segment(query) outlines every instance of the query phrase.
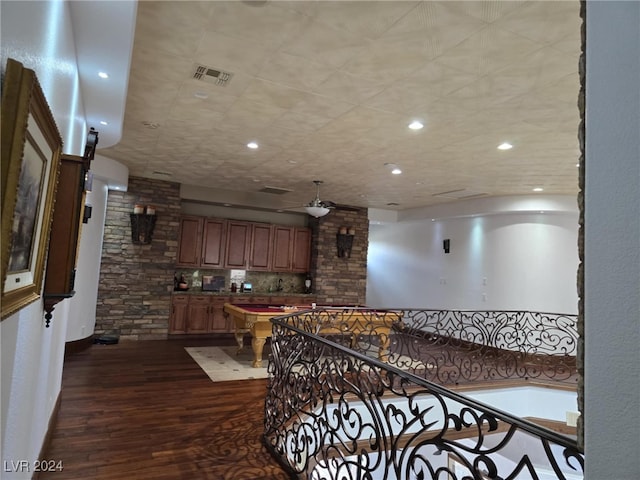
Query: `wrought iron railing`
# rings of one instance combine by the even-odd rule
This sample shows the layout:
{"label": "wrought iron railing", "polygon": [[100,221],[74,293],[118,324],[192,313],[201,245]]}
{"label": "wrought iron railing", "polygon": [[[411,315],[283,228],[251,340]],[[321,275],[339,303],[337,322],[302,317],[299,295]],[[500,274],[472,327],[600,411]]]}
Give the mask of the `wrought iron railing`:
{"label": "wrought iron railing", "polygon": [[[411,311],[372,312],[368,310],[332,309],[301,312],[274,319],[267,395],[265,403],[265,444],[294,478],[338,480],[365,479],[403,479],[471,480],[531,478],[536,479],[582,479],[583,456],[575,440],[461,395],[426,379],[420,372],[429,368],[422,358],[412,360],[408,354],[422,351],[396,350],[408,344],[443,342],[443,349],[459,346],[444,339],[443,328],[437,334],[427,328],[431,321],[420,322],[424,318],[455,318]],[[483,331],[478,324],[479,317],[470,315],[472,325],[451,335],[466,348],[480,338],[493,340],[490,349],[497,350],[502,341],[510,350],[520,353],[511,340],[515,332],[491,335],[488,331],[472,335],[473,328]],[[559,316],[536,314],[508,315],[520,327],[526,324],[537,325],[531,318],[557,325]],[[564,356],[570,348],[554,348],[554,355]],[[554,340],[544,340],[545,348],[559,343]],[[541,355],[535,350],[523,349],[527,355]],[[517,339],[533,338],[518,331]],[[527,317],[525,323],[515,319]]]}
{"label": "wrought iron railing", "polygon": [[577,383],[576,358],[578,340],[577,327],[577,316],[573,315],[521,311],[401,310],[402,321],[397,323],[397,327],[404,335],[394,336],[395,347],[388,362],[405,370],[407,357],[413,366],[413,372],[440,384],[456,384],[466,382],[520,378],[563,381]]}

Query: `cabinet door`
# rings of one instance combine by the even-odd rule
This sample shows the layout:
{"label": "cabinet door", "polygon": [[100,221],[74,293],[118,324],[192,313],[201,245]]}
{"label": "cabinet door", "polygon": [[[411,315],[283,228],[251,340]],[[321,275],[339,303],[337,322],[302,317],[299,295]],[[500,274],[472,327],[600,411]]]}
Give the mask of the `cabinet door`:
{"label": "cabinet door", "polygon": [[221,268],[224,264],[226,221],[221,219],[207,219],[204,223],[204,233],[202,243],[202,254],[201,267]]}
{"label": "cabinet door", "polygon": [[200,266],[201,245],[203,217],[182,217],[180,220],[178,251],[176,263],[177,266],[198,267]]}
{"label": "cabinet door", "polygon": [[273,271],[280,272],[286,272],[291,271],[292,265],[292,256],[294,232],[294,228],[290,227],[274,225],[272,263],[273,267]]}
{"label": "cabinet door", "polygon": [[78,244],[81,230],[84,193],[84,180],[87,169],[87,163],[82,157],[67,155],[63,155],[61,159],[55,203],[50,233],[50,237],[45,280],[44,285],[44,296],[51,302],[55,296],[58,300],[73,296]]}
{"label": "cabinet door", "polygon": [[233,327],[224,315],[224,304],[230,300],[226,297],[212,297],[210,306],[209,327],[210,332],[228,333],[234,331]]}
{"label": "cabinet door", "polygon": [[188,302],[189,298],[187,295],[172,296],[172,307],[169,328],[169,333],[174,334],[183,333],[187,333]]}
{"label": "cabinet door", "polygon": [[251,239],[250,243],[249,270],[268,271],[271,269],[271,252],[273,227],[269,224],[255,223],[251,223]]}
{"label": "cabinet door", "polygon": [[229,268],[246,269],[248,264],[248,249],[251,231],[251,224],[247,222],[234,221],[230,220],[227,224],[227,229],[226,250],[224,267]]}
{"label": "cabinet door", "polygon": [[186,326],[187,333],[207,333],[209,325],[210,301],[210,296],[190,296],[189,300],[188,315]]}
{"label": "cabinet door", "polygon": [[308,272],[310,267],[311,249],[311,230],[307,228],[295,228],[294,235],[292,271],[295,272]]}

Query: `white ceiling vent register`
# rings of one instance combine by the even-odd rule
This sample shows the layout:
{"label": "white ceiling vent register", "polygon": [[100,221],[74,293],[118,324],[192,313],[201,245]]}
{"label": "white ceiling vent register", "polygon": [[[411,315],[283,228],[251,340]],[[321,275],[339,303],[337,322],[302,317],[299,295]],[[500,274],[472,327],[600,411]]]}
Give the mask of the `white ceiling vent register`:
{"label": "white ceiling vent register", "polygon": [[198,64],[194,64],[194,68],[193,79],[199,80],[210,83],[220,86],[226,86],[233,76],[233,73],[227,72],[221,70],[206,66]]}
{"label": "white ceiling vent register", "polygon": [[259,192],[272,194],[279,195],[281,195],[293,191],[285,188],[269,186],[265,186],[259,190]]}
{"label": "white ceiling vent register", "polygon": [[471,191],[463,188],[464,189],[459,189],[442,192],[431,195],[437,197],[442,197],[454,199],[467,199],[485,196],[489,194],[482,192]]}

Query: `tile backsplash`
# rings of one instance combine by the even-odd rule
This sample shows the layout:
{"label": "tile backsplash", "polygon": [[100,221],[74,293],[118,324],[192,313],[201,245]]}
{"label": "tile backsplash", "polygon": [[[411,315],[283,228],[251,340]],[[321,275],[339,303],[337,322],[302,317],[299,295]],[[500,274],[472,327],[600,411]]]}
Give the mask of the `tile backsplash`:
{"label": "tile backsplash", "polygon": [[277,292],[286,293],[304,293],[305,289],[304,283],[306,278],[306,274],[286,273],[261,272],[242,270],[216,270],[190,269],[176,269],[175,274],[179,281],[182,276],[188,284],[190,290],[202,290],[203,276],[217,276],[224,277],[224,286],[220,291],[231,291],[231,284],[235,282],[239,293],[241,282],[251,282],[254,293],[273,293]]}

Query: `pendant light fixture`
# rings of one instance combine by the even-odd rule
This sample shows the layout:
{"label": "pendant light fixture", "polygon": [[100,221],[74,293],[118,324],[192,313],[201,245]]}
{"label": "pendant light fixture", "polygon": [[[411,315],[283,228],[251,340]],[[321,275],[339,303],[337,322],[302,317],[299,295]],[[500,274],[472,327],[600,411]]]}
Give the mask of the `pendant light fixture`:
{"label": "pendant light fixture", "polygon": [[305,208],[306,212],[310,215],[317,218],[322,217],[328,214],[330,210],[319,198],[319,187],[323,182],[319,180],[314,180],[313,182],[316,186],[317,191],[316,198],[309,203]]}

